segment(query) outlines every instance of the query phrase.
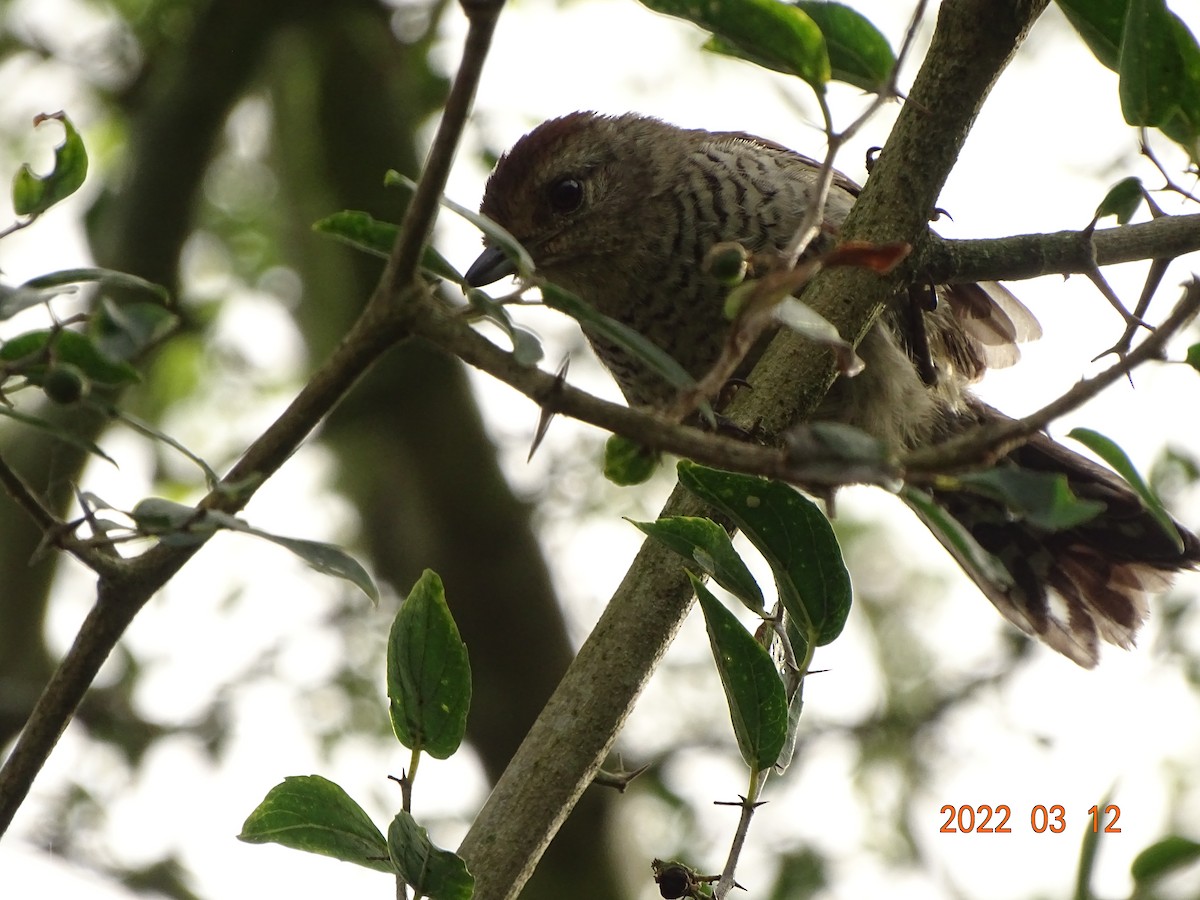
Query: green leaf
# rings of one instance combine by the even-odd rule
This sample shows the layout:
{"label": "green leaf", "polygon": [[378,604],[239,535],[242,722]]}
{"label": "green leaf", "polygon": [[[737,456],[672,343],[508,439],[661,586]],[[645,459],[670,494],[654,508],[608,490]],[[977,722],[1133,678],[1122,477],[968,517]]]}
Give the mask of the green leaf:
{"label": "green leaf", "polygon": [[965,570],[980,583],[992,583],[1004,588],[1013,585],[1012,575],[1003,563],[979,544],[965,526],[934,501],[929,495],[906,484],[901,491],[902,498]]}
{"label": "green leaf", "polygon": [[1117,71],[1119,66],[1121,39],[1129,0],[1057,0],[1057,4],[1092,52],[1102,64],[1113,71]]}
{"label": "green leaf", "polygon": [[[674,358],[639,332],[620,322],[603,314],[573,293],[550,283],[541,283],[539,287],[546,305],[571,317],[580,323],[589,337],[602,339],[615,344],[662,377],[677,390],[684,391],[695,389],[695,380]],[[713,410],[705,402],[701,407],[701,413],[711,420]]]}
{"label": "green leaf", "polygon": [[200,509],[160,498],[148,498],[139,502],[130,514],[141,533],[156,537],[163,543],[175,546],[188,546],[202,542],[218,530],[223,529],[251,535],[278,545],[290,551],[318,572],[347,580],[358,587],[376,604],[379,599],[378,588],[361,564],[339,547],[323,542],[286,537],[254,527],[234,515],[218,510]]}
{"label": "green leaf", "polygon": [[387,848],[393,865],[402,878],[418,894],[423,894],[434,900],[470,900],[474,887],[474,879],[461,857],[454,853],[437,847],[430,841],[426,829],[418,825],[409,812],[401,811],[395,817],[388,830]]}
{"label": "green leaf", "polygon": [[[492,245],[501,247],[516,264],[517,275],[524,279],[531,277],[535,267],[532,258],[516,238],[501,226],[482,214],[463,206],[444,196],[438,199],[441,204],[465,219],[479,229]],[[389,187],[401,187],[413,191],[417,185],[412,180],[394,170],[389,170],[385,175],[384,184]],[[454,278],[460,284],[464,283],[462,276]]]}
{"label": "green leaf", "polygon": [[766,479],[714,470],[683,459],[678,466],[679,482],[699,498],[728,516],[766,558],[774,573],[781,602],[803,631],[818,647],[829,643],[842,631],[851,605],[851,582],[830,523],[817,506],[786,484]]}
{"label": "green leaf", "polygon": [[661,462],[661,454],[627,438],[615,434],[606,439],[603,472],[606,479],[619,486],[631,486],[644,483],[653,475]]}
{"label": "green leaf", "polygon": [[1189,365],[1200,372],[1200,343],[1192,345],[1188,348],[1185,361]]}
{"label": "green leaf", "polygon": [[708,591],[701,580],[689,571],[705,620],[712,650],[727,700],[738,745],[744,760],[755,770],[762,771],[775,764],[784,745],[788,727],[788,704],[783,684],[768,653],[727,608]]}
{"label": "green leaf", "polygon": [[665,517],[653,522],[630,521],[633,525],[697,566],[738,599],[749,609],[759,615],[765,615],[764,598],[761,589],[734,548],[726,530],[710,519],[701,517]]}
{"label": "green leaf", "polygon": [[1004,466],[982,471],[966,473],[957,477],[959,483],[1002,502],[1009,510],[1038,527],[1053,531],[1072,528],[1094,518],[1106,509],[1104,502],[1077,498],[1064,474],[1033,471]]}
{"label": "green leaf", "polygon": [[355,585],[376,605],[380,601],[378,588],[365,568],[351,555],[336,545],[324,542],[282,536],[247,526],[237,530],[265,539],[289,550],[316,571],[345,580]]}
{"label": "green leaf", "polygon": [[1200,860],[1200,843],[1178,835],[1171,835],[1156,842],[1139,853],[1131,864],[1131,875],[1139,887]]}
{"label": "green leaf", "polygon": [[62,123],[65,131],[65,140],[55,148],[53,169],[47,176],[36,176],[28,164],[24,164],[14,177],[12,191],[12,204],[17,216],[38,216],[55,204],[74,193],[83,183],[86,177],[88,165],[87,153],[82,140],[68,117],[62,112],[41,114],[34,118],[35,127],[52,118]]}
{"label": "green leaf", "polygon": [[[1129,84],[1125,84],[1123,57],[1126,53],[1123,44],[1127,23],[1134,7],[1130,0],[1058,0],[1058,5],[1100,62],[1107,67],[1122,74],[1121,89],[1130,91],[1130,103],[1136,108],[1139,103],[1135,88],[1149,88],[1153,83],[1163,95],[1160,99],[1172,108],[1157,126],[1167,136],[1181,145],[1188,153],[1193,163],[1200,165],[1200,45],[1184,23],[1177,15],[1167,12],[1170,29],[1162,27],[1162,0],[1152,0],[1149,18],[1155,42],[1163,44],[1167,54],[1159,61],[1139,49],[1129,49],[1131,68],[1135,61],[1144,63],[1152,73],[1164,65],[1176,76],[1174,85],[1170,86],[1154,78],[1140,78],[1132,76]],[[1146,26],[1147,17],[1143,16],[1132,24],[1135,31]],[[1174,41],[1174,48],[1166,47],[1168,29]]]}
{"label": "green leaf", "polygon": [[1173,20],[1163,0],[1129,0],[1123,28],[1119,61],[1119,93],[1123,116],[1128,124],[1138,126],[1156,126],[1162,124],[1177,109],[1184,72]]}
{"label": "green leaf", "polygon": [[520,364],[534,366],[543,358],[544,354],[541,342],[537,335],[515,324],[503,304],[496,301],[483,291],[476,288],[468,288],[465,293],[469,305],[504,331],[512,343],[514,357]]}
{"label": "green leaf", "polygon": [[1097,208],[1096,213],[1096,220],[1111,215],[1116,217],[1119,224],[1123,225],[1129,222],[1141,204],[1145,196],[1141,179],[1135,176],[1130,176],[1120,181],[1111,187]]}
{"label": "green leaf", "polygon": [[1177,107],[1159,127],[1164,134],[1181,145],[1188,153],[1193,165],[1200,166],[1200,43],[1179,17],[1171,14],[1172,24],[1180,60],[1181,76],[1178,88]]}
{"label": "green leaf", "polygon": [[290,776],[270,790],[265,798],[246,820],[237,839],[252,844],[273,843],[350,862],[382,872],[393,873],[387,841],[362,808],[337,784],[317,775]]}
{"label": "green leaf", "polygon": [[1148,510],[1180,552],[1184,550],[1184,543],[1172,518],[1166,511],[1158,497],[1149,487],[1123,450],[1110,439],[1093,430],[1084,428],[1075,428],[1067,435],[1083,444],[1099,456],[1123,478],[1139,496]]}
{"label": "green leaf", "polygon": [[98,309],[89,321],[88,336],[101,354],[112,360],[133,360],[175,330],[179,320],[175,314],[156,303],[142,302],[117,303],[106,297],[101,300]]}
{"label": "green leaf", "polygon": [[0,402],[0,415],[47,433],[57,439],[86,451],[116,466],[115,460],[101,449],[97,444],[74,433],[67,427],[17,410]]}
{"label": "green leaf", "polygon": [[[377,220],[367,212],[347,210],[332,214],[314,223],[312,227],[315,232],[331,237],[372,255],[385,259],[389,257],[399,232],[399,227],[393,223]],[[425,246],[422,257],[422,268],[436,276],[460,284],[464,283],[462,275],[433,246]]]}
{"label": "green leaf", "polygon": [[463,738],[471,696],[471,674],[467,651],[449,610],[440,577],[426,569],[402,604],[391,627],[387,660],[387,683],[393,729],[400,742],[411,749],[426,752],[435,758],[444,759],[455,753]]}
{"label": "green leaf", "polygon": [[825,39],[833,79],[851,84],[870,92],[877,92],[888,81],[896,64],[896,57],[887,39],[869,20],[848,6],[827,0],[795,0],[794,5],[806,13],[819,27]]}
{"label": "green leaf", "polygon": [[735,49],[739,55],[779,71],[798,76],[820,93],[831,76],[830,60],[821,30],[811,18],[799,8],[774,0],[724,0],[718,3],[707,0],[641,0],[645,6],[658,12],[684,19],[700,26],[720,39],[720,46]]}
{"label": "green leaf", "polygon": [[118,385],[140,381],[139,372],[126,362],[112,359],[102,353],[90,337],[68,329],[58,328],[27,332],[5,342],[0,348],[0,361],[20,364],[19,372],[35,384],[39,383],[52,361],[68,363],[76,367],[92,381],[109,385]]}
{"label": "green leaf", "polygon": [[56,271],[32,278],[25,282],[23,286],[36,289],[43,289],[83,283],[92,283],[104,288],[124,290],[151,295],[162,304],[170,301],[170,294],[166,287],[131,274],[100,267],[84,267]]}

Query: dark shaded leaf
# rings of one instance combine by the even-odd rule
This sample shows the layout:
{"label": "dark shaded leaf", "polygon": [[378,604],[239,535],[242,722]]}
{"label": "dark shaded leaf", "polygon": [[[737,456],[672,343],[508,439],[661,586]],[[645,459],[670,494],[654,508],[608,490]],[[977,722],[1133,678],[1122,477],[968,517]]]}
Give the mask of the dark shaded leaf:
{"label": "dark shaded leaf", "polygon": [[761,589],[734,548],[726,530],[710,519],[701,517],[666,517],[653,522],[630,521],[633,525],[697,566],[738,599],[749,609],[759,615],[765,615],[764,599]]}
{"label": "dark shaded leaf", "polygon": [[382,872],[393,873],[387,841],[362,808],[337,784],[317,775],[285,777],[284,782],[271,789],[265,798],[246,820],[237,839],[252,844],[273,843],[353,863]]}
{"label": "dark shaded leaf", "polygon": [[1189,346],[1186,356],[1186,363],[1195,369],[1200,373],[1200,343]]}
{"label": "dark shaded leaf", "polygon": [[471,696],[471,674],[467,651],[446,602],[443,586],[438,574],[426,569],[400,607],[390,630],[387,659],[387,681],[391,720],[395,734],[403,745],[444,760],[457,750],[463,738]]}
{"label": "dark shaded leaf", "polygon": [[818,646],[828,644],[841,632],[851,605],[851,584],[832,527],[818,506],[784,483],[707,468],[683,459],[678,466],[679,480],[689,491],[730,518],[764,556],[773,570],[782,605],[804,633]]}
{"label": "dark shaded leaf", "polygon": [[775,0],[727,0],[717,3],[706,0],[642,0],[643,4],[655,11],[687,20],[705,29],[720,39],[718,47],[734,50],[735,54],[778,71],[798,76],[820,92],[831,77],[830,60],[820,28],[801,9]]}
{"label": "dark shaded leaf", "polygon": [[[484,234],[491,245],[502,248],[514,262],[518,276],[524,279],[530,278],[534,270],[533,260],[517,239],[501,226],[474,210],[463,206],[448,198],[440,197],[440,203],[472,224]],[[412,191],[417,184],[395,170],[389,170],[385,175],[384,184],[390,187],[399,187]],[[457,275],[453,280],[461,284],[464,283],[462,276]]]}
{"label": "dark shaded leaf", "polygon": [[83,183],[87,175],[88,159],[86,149],[80,136],[67,116],[62,112],[49,114],[40,114],[33,119],[35,127],[50,119],[60,121],[65,131],[64,141],[55,148],[53,169],[49,174],[42,176],[35,175],[28,164],[24,164],[13,177],[12,200],[14,211],[21,216],[37,216],[75,192]]}
{"label": "dark shaded leaf", "polygon": [[1119,224],[1128,224],[1145,197],[1141,180],[1135,176],[1130,176],[1120,181],[1111,187],[1097,208],[1096,213],[1096,220],[1111,215],[1116,217]]}
{"label": "dark shaded leaf", "polygon": [[962,474],[957,479],[960,483],[1003,502],[1008,509],[1038,527],[1053,531],[1071,528],[1094,518],[1106,509],[1104,502],[1077,498],[1064,474],[1032,471],[1009,467],[998,467],[992,469]]}
{"label": "dark shaded leaf", "polygon": [[539,286],[546,305],[573,318],[583,326],[589,335],[602,338],[616,344],[663,377],[666,381],[678,390],[689,390],[695,387],[695,380],[675,359],[639,332],[620,322],[603,314],[573,293],[550,283],[546,283]]}
{"label": "dark shaded leaf", "polygon": [[30,279],[24,283],[23,287],[38,289],[54,288],[72,284],[93,283],[105,288],[112,288],[151,295],[161,303],[169,302],[170,294],[166,287],[131,274],[99,267],[83,267],[52,272]]}
{"label": "dark shaded leaf", "polygon": [[[317,233],[329,236],[370,254],[384,259],[389,258],[400,228],[392,223],[378,220],[365,211],[345,210],[330,215],[314,223],[312,228]],[[462,276],[433,246],[425,246],[422,255],[422,268],[436,276],[460,284],[465,284]]]}
{"label": "dark shaded leaf", "polygon": [[1156,842],[1139,853],[1131,864],[1131,876],[1140,885],[1162,877],[1200,860],[1200,843],[1178,835],[1171,835]]}
{"label": "dark shaded leaf", "polygon": [[801,9],[818,25],[825,39],[833,79],[851,84],[871,92],[877,92],[888,80],[896,63],[896,57],[886,38],[869,20],[848,6],[827,0],[795,0],[793,5]]}
{"label": "dark shaded leaf", "polygon": [[418,825],[409,813],[400,811],[389,826],[387,848],[393,865],[404,881],[419,894],[423,894],[434,900],[469,900],[473,892],[474,880],[461,857],[450,851],[439,848],[430,841],[426,829]]}
{"label": "dark shaded leaf", "polygon": [[788,727],[788,705],[783,684],[767,651],[745,628],[729,610],[708,591],[700,579],[689,571],[705,620],[713,654],[726,696],[739,749],[747,764],[759,771],[774,766],[784,745]]}
{"label": "dark shaded leaf", "polygon": [[650,479],[661,463],[661,454],[619,435],[612,435],[606,440],[603,468],[603,473],[606,479],[619,486],[631,486],[643,483]]}
{"label": "dark shaded leaf", "polygon": [[1057,0],[1057,4],[1092,52],[1102,64],[1113,71],[1117,71],[1119,66],[1121,39],[1129,0]]}
{"label": "dark shaded leaf", "polygon": [[1173,20],[1163,0],[1128,0],[1119,56],[1119,93],[1123,116],[1129,124],[1137,126],[1156,126],[1165,122],[1178,106],[1184,71]]}
{"label": "dark shaded leaf", "polygon": [[512,344],[514,359],[525,365],[535,366],[543,357],[544,353],[541,342],[537,335],[515,324],[503,304],[497,302],[482,290],[475,288],[468,288],[465,293],[469,305],[491,321],[508,335]]}
{"label": "dark shaded leaf", "polygon": [[0,403],[0,415],[47,433],[54,437],[67,443],[80,448],[116,466],[116,461],[102,450],[97,444],[74,433],[69,428],[17,410],[10,406]]}
{"label": "dark shaded leaf", "polygon": [[1084,428],[1075,428],[1067,435],[1086,446],[1099,456],[1125,480],[1139,496],[1149,511],[1181,553],[1185,545],[1172,518],[1166,511],[1157,495],[1150,489],[1127,455],[1115,442],[1093,430]]}
{"label": "dark shaded leaf", "polygon": [[140,381],[139,372],[128,363],[110,358],[99,349],[90,337],[68,329],[59,328],[28,332],[6,341],[0,348],[0,360],[10,363],[19,363],[28,360],[18,371],[36,385],[53,362],[64,362],[75,366],[92,381],[113,386]]}

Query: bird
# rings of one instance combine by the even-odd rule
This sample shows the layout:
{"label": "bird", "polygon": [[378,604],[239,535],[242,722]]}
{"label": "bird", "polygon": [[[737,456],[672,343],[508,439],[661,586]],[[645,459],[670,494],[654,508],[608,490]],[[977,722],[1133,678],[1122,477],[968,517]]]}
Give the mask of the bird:
{"label": "bird", "polygon": [[[582,110],[546,121],[519,139],[498,161],[485,186],[479,212],[507,230],[529,252],[539,275],[636,331],[668,353],[697,379],[706,373],[720,354],[731,325],[723,309],[729,285],[705,268],[713,246],[735,241],[755,258],[783,255],[816,193],[820,164],[775,142],[746,133],[685,129],[637,112],[611,116]],[[994,464],[1033,473],[1062,473],[1077,498],[1104,504],[1099,515],[1070,527],[1050,528],[1013,514],[1003,502],[974,491],[934,486],[928,492],[934,504],[983,548],[986,566],[918,505],[909,504],[1006,620],[1085,668],[1097,666],[1100,640],[1129,649],[1147,615],[1149,595],[1167,590],[1176,572],[1200,565],[1200,539],[1177,522],[1172,536],[1117,474],[1039,433]],[[999,283],[940,286],[931,309],[920,311],[922,340],[915,340],[907,301],[894,302],[864,337],[857,350],[866,367],[856,378],[840,377],[811,418],[859,427],[896,451],[922,447],[1005,416],[973,395],[970,388],[988,368],[1011,365],[1019,358],[1018,343],[1042,335],[1036,317]],[[584,325],[585,336],[631,406],[667,406],[677,390],[636,356]],[[835,171],[814,253],[828,251],[861,189],[851,179]],[[484,287],[516,272],[505,250],[485,235],[483,251],[463,276],[469,287]]]}

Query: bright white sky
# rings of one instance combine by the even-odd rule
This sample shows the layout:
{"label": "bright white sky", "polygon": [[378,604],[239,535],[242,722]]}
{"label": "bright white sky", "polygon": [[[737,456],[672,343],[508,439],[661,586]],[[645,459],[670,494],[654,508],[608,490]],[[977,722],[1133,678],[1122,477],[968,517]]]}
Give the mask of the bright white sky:
{"label": "bright white sky", "polygon": [[[929,748],[943,772],[910,829],[938,864],[927,872],[896,872],[878,852],[890,839],[859,801],[845,746],[818,742],[802,768],[771,784],[740,881],[763,884],[771,852],[808,840],[833,856],[837,888],[821,900],[871,896],[1005,900],[1068,893],[1088,808],[1114,786],[1123,830],[1103,844],[1095,890],[1104,897],[1129,893],[1129,860],[1164,830],[1170,765],[1193,767],[1200,756],[1200,711],[1181,674],[1156,660],[1154,620],[1135,653],[1107,652],[1098,671],[1084,672],[1045,650],[1005,692],[984,697],[956,720],[944,745]],[[392,885],[375,873],[276,848],[249,847],[232,840],[247,812],[282,775],[319,771],[343,784],[385,823],[394,799],[379,781],[407,759],[400,747],[350,746],[323,763],[302,720],[296,693],[318,694],[334,666],[339,646],[320,625],[336,585],[316,578],[282,552],[243,538],[218,539],[136,623],[125,644],[150,670],[139,702],[150,715],[183,721],[270,645],[287,647],[277,687],[257,686],[233,700],[234,736],[228,764],[215,771],[186,740],[157,747],[134,786],[125,786],[96,747],[69,730],[10,838],[0,845],[0,868],[14,896],[100,896],[98,887],[69,886],[60,865],[23,841],[45,799],[69,779],[120,785],[106,837],[123,860],[144,861],[175,847],[198,876],[197,893],[212,898],[391,896]],[[629,2],[524,0],[503,15],[472,125],[472,140],[500,150],[540,120],[584,107],[613,113],[633,108],[683,125],[755,132],[817,156],[822,140],[803,87],[740,62],[696,54],[701,33]],[[1120,123],[1115,77],[1096,63],[1051,8],[993,94],[939,203],[955,217],[937,226],[948,237],[981,237],[1082,227],[1109,184],[1130,173],[1158,182],[1136,153],[1136,136]],[[1097,368],[1088,361],[1120,334],[1121,321],[1084,280],[1049,278],[1013,286],[1046,327],[1018,367],[989,377],[983,391],[990,402],[1015,415],[1031,411]],[[950,602],[913,601],[947,647],[948,666],[963,671],[987,668],[1006,626],[899,505],[870,491],[850,491],[841,506],[848,516],[887,519],[898,554],[954,584]],[[1083,423],[1116,437],[1144,470],[1167,441],[1199,449],[1195,416],[1163,410],[1195,410],[1200,389],[1193,370],[1173,365],[1147,369],[1053,429],[1057,435]],[[545,537],[580,640],[615,585],[640,540],[617,516],[650,517],[658,498],[612,490],[612,516],[581,522],[548,513]],[[331,540],[353,533],[353,513],[325,489],[327,462],[313,449],[305,450],[266,487],[248,511],[256,526]],[[881,694],[863,629],[852,614],[847,633],[816,660],[832,672],[811,683],[806,713],[814,724],[845,722],[876,704]],[[239,348],[261,363],[263,386],[288,378],[302,365],[284,309],[269,297],[247,294],[230,308],[228,334],[277,334],[279,340]],[[288,397],[265,391],[262,406],[234,416],[221,389],[179,417],[177,436],[204,453],[235,447],[258,431]],[[516,484],[530,486],[545,478],[552,447],[523,463],[537,411],[506,388],[481,377],[475,380]],[[624,734],[628,762],[657,745],[661,716],[678,708],[720,719],[719,690],[712,674],[679,699],[680,679],[655,680]],[[7,242],[1,263],[12,280],[86,260],[62,257],[87,197],[54,211],[40,227]],[[0,129],[20,136],[33,112],[65,108],[86,128],[89,114],[69,77],[0,72],[23,89],[0,101]],[[422,766],[416,801],[418,815],[470,816],[485,790],[470,760]],[[705,802],[738,794],[744,781],[731,737],[727,758],[691,752],[670,773],[675,784]],[[115,504],[132,505],[145,491],[138,443],[115,437],[109,450],[123,461],[120,473],[96,467],[90,487]],[[942,835],[942,805],[1009,804],[1013,835]],[[92,593],[85,572],[63,577],[49,627],[59,645],[70,640]],[[631,860],[671,838],[669,824],[631,800],[624,830]],[[479,247],[471,227],[445,217],[438,242],[444,253],[465,268]],[[864,149],[882,142],[894,111],[886,109],[843,155],[839,167],[861,180]],[[910,5],[862,0],[856,4],[898,46]],[[452,198],[474,206],[486,178],[464,150],[448,189]],[[1028,814],[1036,804],[1065,806],[1070,826],[1064,835],[1032,834]],[[672,656],[673,665],[705,670],[706,641],[692,621]],[[553,364],[575,339],[561,322],[533,315]],[[714,814],[705,826],[712,869],[719,868],[734,820]],[[27,15],[87,23],[70,0],[19,4]],[[571,371],[581,384],[616,398],[616,389],[578,354]],[[1141,266],[1108,271],[1117,293],[1131,300],[1140,288]],[[244,107],[233,135],[253,147],[263,109]],[[441,55],[449,68],[458,55],[464,25],[450,13]],[[558,421],[550,442],[602,441],[595,431]],[[866,557],[850,564],[860,586],[890,578]],[[848,89],[835,93],[834,111],[847,123],[863,101]],[[228,423],[219,446],[193,423],[213,415]],[[1200,835],[1200,798],[1192,794],[1183,832]],[[453,847],[462,831],[453,823],[432,829],[436,841]],[[380,667],[387,616],[364,605],[363,617],[378,619]],[[1169,286],[1200,265],[1195,256],[1176,265]],[[1179,517],[1200,524],[1200,501],[1193,496]],[[223,613],[226,596],[241,590],[236,622]],[[1178,0],[1172,5],[1200,32],[1196,9]],[[883,803],[896,792],[895,781],[870,786]],[[640,897],[657,896],[647,878]],[[1162,157],[1181,167],[1164,143]]]}

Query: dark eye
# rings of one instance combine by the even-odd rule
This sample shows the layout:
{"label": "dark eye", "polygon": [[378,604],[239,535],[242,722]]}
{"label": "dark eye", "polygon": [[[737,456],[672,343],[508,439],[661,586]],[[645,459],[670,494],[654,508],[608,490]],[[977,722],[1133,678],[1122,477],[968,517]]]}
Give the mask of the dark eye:
{"label": "dark eye", "polygon": [[582,204],[584,197],[583,184],[577,178],[566,176],[556,180],[549,185],[548,192],[549,203],[554,211],[560,214],[568,214],[577,210]]}

